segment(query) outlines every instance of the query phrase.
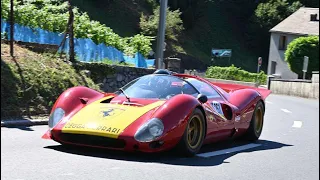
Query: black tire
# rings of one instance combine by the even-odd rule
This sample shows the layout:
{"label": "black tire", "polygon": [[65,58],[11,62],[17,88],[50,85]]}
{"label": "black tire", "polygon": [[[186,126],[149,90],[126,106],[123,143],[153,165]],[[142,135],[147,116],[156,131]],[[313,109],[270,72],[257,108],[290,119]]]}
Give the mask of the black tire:
{"label": "black tire", "polygon": [[[180,155],[188,157],[191,157],[198,153],[203,143],[206,131],[206,124],[204,115],[202,111],[198,108],[195,108],[193,112],[188,120],[187,126],[181,139],[177,145],[176,148],[176,152]],[[201,123],[201,125],[199,122],[199,127],[200,129],[195,142],[196,142],[196,144],[193,148],[188,141],[189,129],[190,125],[191,121],[194,121],[194,118],[198,118]]]}
{"label": "black tire", "polygon": [[251,120],[250,123],[250,125],[248,129],[244,135],[243,138],[245,140],[253,141],[257,141],[259,138],[262,132],[264,121],[264,115],[265,111],[263,103],[260,101],[259,101],[256,106]]}
{"label": "black tire", "polygon": [[65,143],[60,143],[63,148],[69,148],[67,149],[72,148],[70,149],[77,147],[76,145]]}

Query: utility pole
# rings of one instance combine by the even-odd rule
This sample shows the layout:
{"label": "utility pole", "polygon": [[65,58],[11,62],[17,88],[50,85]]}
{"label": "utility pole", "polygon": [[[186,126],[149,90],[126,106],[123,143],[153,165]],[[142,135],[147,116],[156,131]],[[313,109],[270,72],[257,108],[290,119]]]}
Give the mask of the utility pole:
{"label": "utility pole", "polygon": [[163,54],[165,37],[166,21],[166,12],[167,8],[168,0],[160,0],[160,16],[158,29],[157,42],[156,57],[155,61],[156,69],[160,69],[163,68]]}
{"label": "utility pole", "polygon": [[13,0],[10,0],[10,56],[12,56],[13,58],[14,54],[14,49],[13,45],[14,41],[14,4]]}

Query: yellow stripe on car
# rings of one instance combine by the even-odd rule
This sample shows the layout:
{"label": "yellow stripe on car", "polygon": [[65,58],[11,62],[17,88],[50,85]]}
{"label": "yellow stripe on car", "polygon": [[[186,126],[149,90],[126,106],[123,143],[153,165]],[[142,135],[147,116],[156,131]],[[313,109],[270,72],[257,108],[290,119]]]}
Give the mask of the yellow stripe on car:
{"label": "yellow stripe on car", "polygon": [[142,107],[117,104],[101,103],[101,102],[110,98],[109,96],[99,100],[88,105],[81,110],[70,119],[63,128],[61,132],[66,133],[82,134],[102,136],[113,138],[118,138],[119,134],[123,132],[123,130],[140,117],[144,114],[152,109],[161,105],[166,101],[159,101]]}

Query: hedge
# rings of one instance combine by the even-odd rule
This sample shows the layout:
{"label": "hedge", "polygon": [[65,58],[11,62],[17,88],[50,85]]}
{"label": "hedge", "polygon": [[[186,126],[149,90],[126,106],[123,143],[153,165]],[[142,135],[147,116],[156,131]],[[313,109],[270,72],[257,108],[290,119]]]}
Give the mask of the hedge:
{"label": "hedge", "polygon": [[240,68],[236,67],[233,65],[229,67],[224,67],[212,66],[207,69],[206,73],[206,77],[209,78],[221,79],[232,80],[250,82],[257,82],[260,84],[266,84],[267,79],[267,75],[262,71],[259,73],[251,73]]}
{"label": "hedge", "polygon": [[319,37],[317,36],[310,36],[306,37],[302,37],[295,39],[291,42],[289,44],[285,53],[285,60],[288,64],[290,69],[291,70],[299,75],[300,78],[302,78],[303,74],[302,70],[304,61],[304,56],[308,56],[309,58],[309,62],[306,77],[307,79],[311,79],[312,75],[312,71],[319,71]]}

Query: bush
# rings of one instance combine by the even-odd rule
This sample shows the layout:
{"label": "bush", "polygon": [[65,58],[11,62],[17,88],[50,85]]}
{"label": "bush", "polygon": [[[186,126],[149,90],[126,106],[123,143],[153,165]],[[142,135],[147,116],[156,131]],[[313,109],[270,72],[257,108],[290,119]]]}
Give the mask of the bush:
{"label": "bush", "polygon": [[309,58],[309,62],[307,72],[307,78],[311,78],[312,71],[319,71],[319,37],[317,36],[311,36],[307,37],[301,37],[296,39],[289,43],[289,44],[285,53],[285,61],[289,63],[289,68],[294,72],[298,74],[301,79],[303,73],[302,70],[303,66],[304,56],[308,56]]}
{"label": "bush", "polygon": [[266,84],[267,79],[267,75],[262,71],[259,73],[251,73],[240,68],[236,67],[233,65],[229,67],[224,67],[212,66],[207,69],[206,73],[206,77],[209,78],[223,79],[230,80],[242,81],[249,82],[257,82],[260,84]]}

